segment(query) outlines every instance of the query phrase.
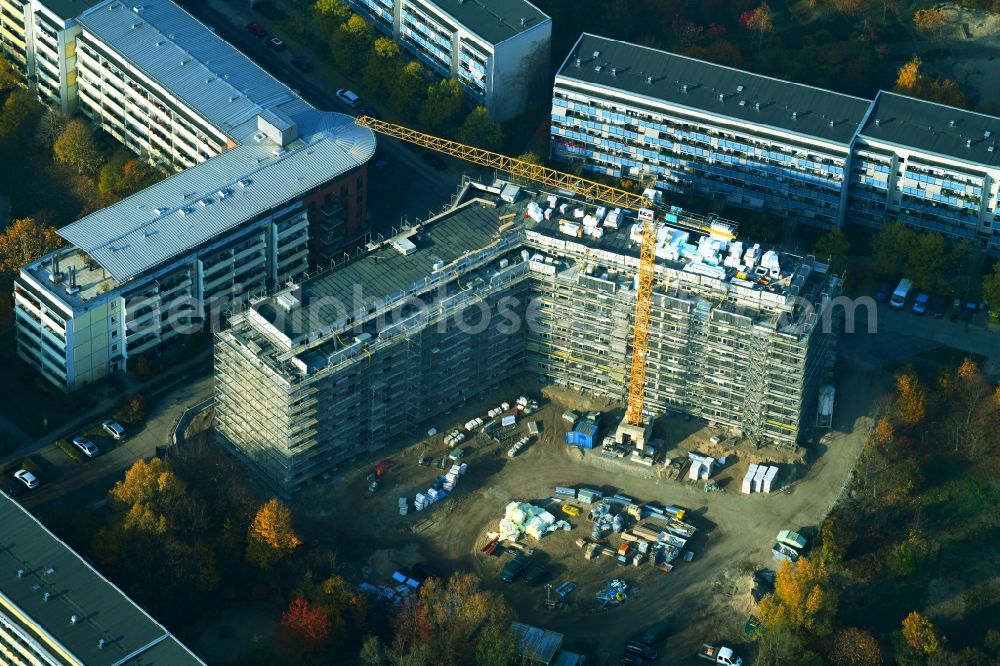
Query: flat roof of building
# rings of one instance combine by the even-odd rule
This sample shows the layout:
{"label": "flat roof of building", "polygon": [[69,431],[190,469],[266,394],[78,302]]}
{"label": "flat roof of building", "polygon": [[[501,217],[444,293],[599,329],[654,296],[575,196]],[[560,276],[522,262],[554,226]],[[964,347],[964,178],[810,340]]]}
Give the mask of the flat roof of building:
{"label": "flat roof of building", "polygon": [[92,6],[98,4],[103,0],[46,0],[41,4],[54,14],[67,21],[75,18]]}
{"label": "flat roof of building", "polygon": [[466,28],[492,44],[497,44],[552,19],[528,0],[431,0],[430,4],[440,9]]}
{"label": "flat roof of building", "polygon": [[204,663],[163,627],[47,529],[14,500],[3,494],[0,498],[0,603],[0,610],[33,636],[43,648],[62,662],[70,660],[62,652],[89,666],[110,666],[115,663],[149,666],[180,666]]}
{"label": "flat roof of building", "polygon": [[[375,152],[375,138],[372,132],[355,124],[353,118],[344,114],[307,109],[292,118],[298,123],[299,137],[283,149],[260,133],[260,141],[254,139],[161,181],[113,205],[95,212],[59,230],[59,234],[71,244],[83,250],[116,280],[125,282],[303,194],[368,161]],[[26,268],[38,270],[45,269],[44,259]]]}
{"label": "flat roof of building", "polygon": [[732,119],[742,125],[761,125],[844,145],[849,144],[871,105],[872,101],[810,86],[777,79],[643,46],[583,33],[558,71],[557,76],[624,92],[624,97],[640,96]]}
{"label": "flat roof of building", "polygon": [[1000,150],[997,146],[1000,135],[1000,118],[995,117],[881,90],[876,97],[873,110],[861,131],[861,137],[913,148],[946,157],[977,164],[985,164],[995,167],[1000,166]]}
{"label": "flat roof of building", "polygon": [[256,132],[255,118],[264,109],[277,110],[289,117],[312,107],[294,92],[171,0],[142,0],[126,3],[116,0],[107,0],[81,14],[77,21],[133,66],[237,142],[247,141]]}

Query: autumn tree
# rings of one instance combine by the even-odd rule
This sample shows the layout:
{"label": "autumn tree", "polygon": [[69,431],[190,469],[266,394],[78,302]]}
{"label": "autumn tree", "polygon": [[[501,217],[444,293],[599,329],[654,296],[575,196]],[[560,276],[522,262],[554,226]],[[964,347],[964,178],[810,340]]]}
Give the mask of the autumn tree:
{"label": "autumn tree", "polygon": [[339,26],[350,18],[351,14],[350,7],[342,0],[315,0],[311,5],[309,11],[313,21],[313,26],[319,34],[331,35]]}
{"label": "autumn tree", "polygon": [[5,92],[16,88],[22,85],[21,81],[21,77],[19,73],[8,60],[4,58],[0,58],[0,92]]}
{"label": "autumn tree", "polygon": [[838,666],[880,666],[883,662],[882,652],[878,642],[874,636],[869,632],[853,627],[838,631],[833,638],[829,656],[832,662]]}
{"label": "autumn tree", "polygon": [[845,261],[850,245],[846,236],[842,230],[838,228],[833,228],[818,239],[814,247],[814,251],[818,259],[829,262],[832,269],[838,271],[843,269]]}
{"label": "autumn tree", "polygon": [[54,227],[37,223],[33,218],[22,218],[13,221],[0,235],[0,271],[9,274],[14,274],[24,265],[54,250],[63,245],[63,241]]}
{"label": "autumn tree", "polygon": [[461,115],[464,99],[464,95],[457,79],[444,79],[428,86],[427,97],[420,114],[420,123],[429,132],[438,132],[455,127]]}
{"label": "autumn tree", "polygon": [[759,614],[764,625],[769,627],[785,624],[794,629],[801,629],[811,634],[821,636],[830,632],[837,605],[837,597],[829,582],[829,576],[825,563],[815,562],[803,557],[793,563],[785,561],[779,567],[775,582],[775,591],[765,596],[760,603]]}
{"label": "autumn tree", "polygon": [[53,144],[53,151],[56,160],[73,167],[81,174],[94,174],[102,164],[103,157],[94,137],[91,127],[83,118],[76,117],[71,119],[62,133]]}
{"label": "autumn tree", "polygon": [[351,14],[347,21],[341,24],[332,35],[330,45],[332,55],[336,64],[345,71],[360,71],[367,62],[374,40],[374,34],[372,25],[356,14]]}
{"label": "autumn tree", "polygon": [[919,56],[915,56],[899,69],[894,92],[948,105],[963,107],[968,104],[963,90],[957,82],[951,79],[941,79],[924,74],[921,69],[922,61]]}
{"label": "autumn tree", "polygon": [[897,395],[895,401],[895,416],[897,421],[905,426],[912,427],[922,423],[926,413],[926,391],[914,372],[908,372],[897,375],[896,380]]}
{"label": "autumn tree", "polygon": [[944,12],[937,8],[930,8],[926,9],[918,9],[913,16],[913,23],[919,29],[927,31],[933,31],[943,26],[946,21],[946,16]]}
{"label": "autumn tree", "polygon": [[499,594],[482,590],[479,579],[468,573],[456,573],[447,582],[434,578],[425,581],[415,599],[401,608],[394,621],[394,626],[397,643],[392,647],[402,654],[410,654],[414,649],[428,648],[434,656],[434,663],[443,666],[455,666],[469,664],[469,655],[476,655],[476,664],[508,664],[515,653],[516,640],[510,629],[513,613]]}
{"label": "autumn tree", "polygon": [[825,565],[836,565],[843,561],[850,542],[849,530],[837,519],[829,515],[820,525],[819,536],[820,545],[818,551],[818,556]]}
{"label": "autumn tree", "polygon": [[502,146],[503,133],[501,126],[490,117],[485,107],[477,106],[467,116],[458,133],[458,140],[466,144],[494,151],[499,150]]}
{"label": "autumn tree", "polygon": [[331,625],[329,615],[326,610],[319,606],[311,605],[306,599],[297,598],[290,603],[287,610],[282,613],[281,622],[282,626],[292,631],[297,637],[316,642],[326,641],[330,636]]}
{"label": "autumn tree", "polygon": [[527,151],[517,156],[517,159],[523,162],[538,165],[544,165],[544,158],[538,153],[533,151]]}
{"label": "autumn tree", "polygon": [[141,459],[135,462],[127,471],[123,480],[116,482],[110,493],[110,499],[117,505],[125,509],[122,526],[125,531],[134,530],[150,534],[161,535],[167,533],[173,526],[174,515],[177,508],[184,500],[187,485],[175,474],[166,461],[160,458],[154,458],[147,462]]}
{"label": "autumn tree", "polygon": [[294,551],[302,542],[292,526],[290,510],[276,498],[272,498],[257,511],[248,531],[246,557],[249,562],[261,568],[268,568]]}
{"label": "autumn tree", "polygon": [[137,393],[123,396],[119,401],[113,413],[113,417],[117,420],[127,425],[141,422],[148,415],[148,406],[145,395]]}
{"label": "autumn tree", "polygon": [[912,611],[902,622],[902,634],[907,644],[917,652],[927,655],[931,655],[937,652],[940,646],[940,641],[936,630],[929,618],[916,611]]}
{"label": "autumn tree", "polygon": [[39,144],[48,150],[50,150],[58,138],[66,129],[67,121],[61,110],[56,107],[48,107],[42,114],[39,119],[35,132],[35,137]]}
{"label": "autumn tree", "polygon": [[17,140],[30,117],[35,113],[38,103],[32,94],[25,89],[17,88],[8,94],[0,111],[0,142],[8,142]]}
{"label": "autumn tree", "polygon": [[773,16],[769,6],[766,2],[753,9],[745,11],[740,15],[739,22],[745,29],[753,31],[758,34],[758,52],[762,47],[763,41],[765,33],[772,32],[774,28],[773,21]]}
{"label": "autumn tree", "polygon": [[902,273],[905,260],[908,254],[915,235],[913,231],[903,223],[898,221],[893,221],[882,225],[872,238],[872,264],[876,273],[884,277],[896,276]]}

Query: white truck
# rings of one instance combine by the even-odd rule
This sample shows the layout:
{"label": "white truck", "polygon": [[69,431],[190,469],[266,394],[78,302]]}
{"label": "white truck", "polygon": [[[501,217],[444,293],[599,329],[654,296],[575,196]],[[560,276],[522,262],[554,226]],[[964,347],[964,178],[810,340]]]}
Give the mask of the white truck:
{"label": "white truck", "polygon": [[723,666],[742,666],[742,659],[736,656],[731,648],[722,646],[716,646],[705,643],[698,653],[698,656],[711,662]]}
{"label": "white truck", "polygon": [[898,310],[904,308],[909,294],[913,287],[912,279],[902,278],[891,296],[890,303],[891,307]]}

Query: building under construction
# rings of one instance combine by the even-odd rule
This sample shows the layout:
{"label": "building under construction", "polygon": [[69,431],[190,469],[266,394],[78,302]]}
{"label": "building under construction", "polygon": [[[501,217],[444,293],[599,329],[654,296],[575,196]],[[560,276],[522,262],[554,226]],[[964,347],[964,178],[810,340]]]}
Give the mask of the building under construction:
{"label": "building under construction", "polygon": [[[343,462],[412,437],[422,424],[468,399],[481,397],[511,377],[527,371],[548,382],[614,401],[624,401],[628,389],[641,229],[635,211],[611,209],[496,181],[491,186],[467,182],[451,207],[441,214],[369,247],[310,279],[254,303],[234,316],[216,340],[216,415],[219,432],[279,490],[288,493]],[[757,442],[793,446],[814,422],[818,388],[833,363],[836,326],[826,319],[827,304],[840,293],[842,280],[811,259],[730,240],[725,225],[672,209],[658,227],[644,410],[654,416],[668,410],[692,414]],[[708,233],[687,231],[695,225]]]}

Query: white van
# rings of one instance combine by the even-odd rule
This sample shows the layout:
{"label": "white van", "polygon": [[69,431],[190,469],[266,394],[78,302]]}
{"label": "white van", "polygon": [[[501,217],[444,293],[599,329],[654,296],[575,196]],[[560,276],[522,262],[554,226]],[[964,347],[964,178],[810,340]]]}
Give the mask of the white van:
{"label": "white van", "polygon": [[890,302],[891,307],[898,310],[904,307],[909,294],[913,286],[912,280],[906,278],[902,278],[892,295]]}
{"label": "white van", "polygon": [[349,89],[338,89],[335,94],[340,101],[352,108],[356,108],[360,102],[359,96]]}

